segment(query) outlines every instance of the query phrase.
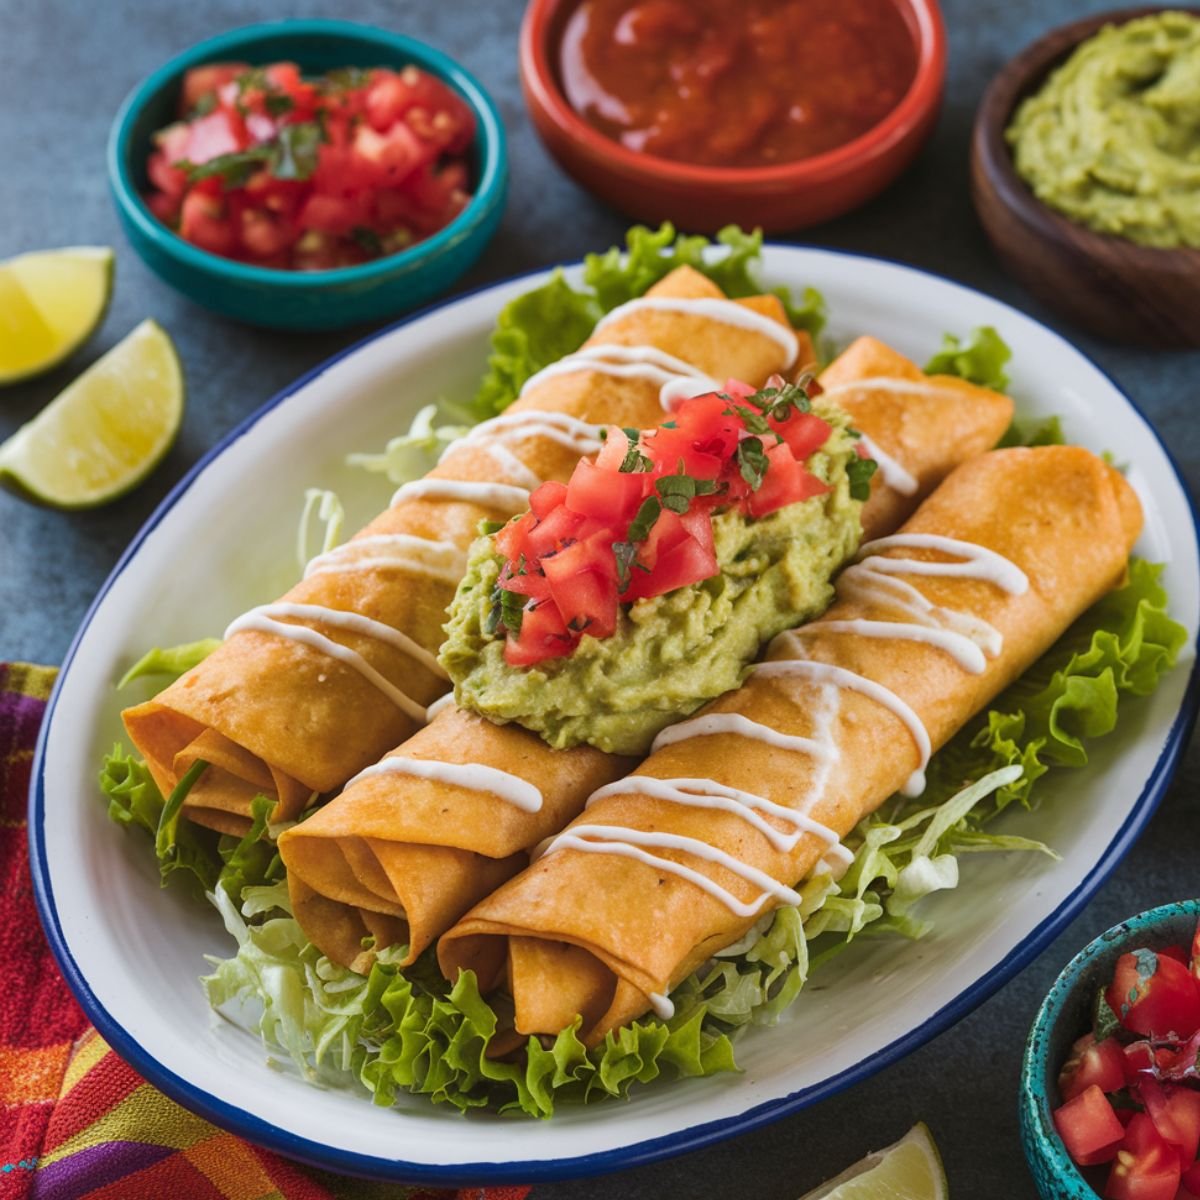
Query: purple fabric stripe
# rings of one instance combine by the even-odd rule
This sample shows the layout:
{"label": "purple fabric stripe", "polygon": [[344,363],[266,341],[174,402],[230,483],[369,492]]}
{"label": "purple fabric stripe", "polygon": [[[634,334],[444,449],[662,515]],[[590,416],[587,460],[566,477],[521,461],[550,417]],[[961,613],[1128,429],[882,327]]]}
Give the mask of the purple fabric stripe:
{"label": "purple fabric stripe", "polygon": [[81,1150],[35,1171],[29,1200],[79,1200],[93,1190],[110,1185],[127,1176],[151,1166],[175,1153],[176,1149],[146,1143],[123,1141],[110,1141]]}
{"label": "purple fabric stripe", "polygon": [[[0,757],[5,757],[17,750],[27,750],[33,747],[47,705],[44,700],[14,692],[0,690]],[[0,678],[0,689],[4,679]]]}

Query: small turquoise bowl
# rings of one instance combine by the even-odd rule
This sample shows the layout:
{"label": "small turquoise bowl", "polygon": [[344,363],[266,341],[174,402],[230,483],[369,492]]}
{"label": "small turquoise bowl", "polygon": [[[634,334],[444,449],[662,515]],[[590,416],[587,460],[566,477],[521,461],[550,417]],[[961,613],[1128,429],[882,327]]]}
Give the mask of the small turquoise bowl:
{"label": "small turquoise bowl", "polygon": [[[371,26],[336,20],[283,20],[238,28],[197,44],[156,71],[126,98],[111,128],[107,153],[110,187],[124,231],[137,253],[160,277],[198,303],[227,316],[256,325],[297,330],[328,330],[389,317],[418,306],[447,289],[477,260],[499,224],[506,196],[508,169],[505,133],[493,101],[471,75],[441,52],[408,37]],[[184,241],[152,214],[141,197],[147,186],[145,168],[153,133],[176,118],[176,104],[183,73],[201,63],[231,60],[262,64],[283,60],[298,62],[303,71],[317,73],[344,66],[399,68],[410,63],[436,76],[462,96],[474,113],[478,130],[470,153],[474,191],[472,201],[447,227],[405,251],[357,266],[321,271],[291,271],[255,266],[217,256]]]}
{"label": "small turquoise bowl", "polygon": [[1095,939],[1064,968],[1043,1002],[1035,1018],[1025,1050],[1020,1083],[1019,1114],[1023,1151],[1043,1200],[1096,1200],[1107,1176],[1108,1165],[1081,1171],[1071,1160],[1053,1124],[1052,1113],[1061,1103],[1056,1080],[1074,1042],[1091,1028],[1093,1003],[1098,989],[1111,980],[1117,959],[1123,954],[1141,947],[1156,949],[1176,943],[1190,945],[1200,917],[1200,899],[1164,905],[1127,919]]}

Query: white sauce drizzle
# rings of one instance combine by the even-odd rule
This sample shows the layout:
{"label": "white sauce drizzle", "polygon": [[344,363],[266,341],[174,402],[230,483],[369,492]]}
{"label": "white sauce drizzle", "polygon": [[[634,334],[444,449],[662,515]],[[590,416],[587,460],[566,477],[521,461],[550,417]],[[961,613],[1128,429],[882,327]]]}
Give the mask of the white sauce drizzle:
{"label": "white sauce drizzle", "polygon": [[550,378],[582,371],[591,371],[619,378],[641,378],[660,386],[660,404],[668,411],[683,398],[719,389],[718,382],[684,360],[651,345],[626,346],[612,343],[599,343],[582,349],[544,368],[528,379],[520,391],[522,396]]}
{"label": "white sauce drizzle", "polygon": [[225,631],[225,639],[238,632],[252,630],[275,635],[298,642],[340,661],[356,670],[388,697],[413,720],[425,722],[426,710],[388,680],[355,650],[340,644],[308,626],[288,623],[274,618],[288,617],[322,622],[382,641],[403,651],[440,678],[449,678],[434,656],[398,630],[359,614],[320,606],[282,602],[253,609],[234,620]]}
{"label": "white sauce drizzle", "polygon": [[462,438],[447,447],[439,461],[443,461],[456,450],[465,446],[479,446],[505,468],[518,484],[533,489],[542,482],[541,478],[527,466],[505,445],[506,441],[540,437],[554,442],[581,456],[598,452],[602,445],[598,427],[568,414],[538,410],[519,410],[502,414],[474,427]]}
{"label": "white sauce drizzle", "polygon": [[976,643],[962,634],[920,623],[893,622],[856,618],[855,619],[824,621],[814,627],[814,632],[829,633],[849,633],[868,638],[896,638],[924,643],[935,647],[949,654],[963,669],[972,674],[982,674],[986,668],[985,654]]}
{"label": "white sauce drizzle", "polygon": [[[875,572],[978,579],[991,584],[1012,595],[1023,595],[1029,588],[1028,577],[1016,564],[989,548],[961,540],[934,534],[901,533],[863,543],[855,557],[859,561],[868,557],[876,557],[870,568]],[[965,561],[949,563],[901,558],[877,558],[881,551],[893,548],[927,549],[957,556]]]}
{"label": "white sauce drizzle", "polygon": [[655,1014],[662,1020],[668,1020],[674,1016],[675,1010],[674,1004],[668,997],[658,993],[649,993],[648,999]]}
{"label": "white sauce drizzle", "polygon": [[[888,688],[840,666],[797,658],[764,662],[751,667],[755,675],[766,677],[795,675],[807,677],[815,682],[832,684],[838,687],[856,691],[889,709],[908,729],[918,750],[920,763],[901,790],[907,796],[919,795],[924,789],[924,772],[932,752],[928,732],[918,716],[908,704]],[[794,640],[799,631],[790,631],[779,639]]]}
{"label": "white sauce drizzle", "polygon": [[838,757],[836,748],[815,738],[783,734],[764,724],[752,720],[738,713],[711,713],[680,722],[661,731],[654,740],[651,749],[657,751],[668,745],[692,738],[728,734],[735,734],[761,741],[778,748],[793,750],[819,757]]}
{"label": "white sauce drizzle", "polygon": [[904,495],[913,495],[918,491],[919,481],[912,475],[895,459],[882,450],[875,441],[865,434],[861,434],[859,441],[870,457],[877,463],[880,477],[885,485]]}
{"label": "white sauce drizzle", "polygon": [[[832,829],[796,810],[751,793],[710,780],[686,777],[663,779],[639,775],[633,775],[599,789],[589,797],[586,807],[607,796],[634,793],[673,803],[694,807],[721,810],[740,817],[763,834],[775,849],[785,853],[792,851],[805,833],[815,835],[829,846],[831,855],[848,867],[854,858],[840,843],[838,836]],[[791,833],[780,832],[760,815],[765,813],[793,826]]]}
{"label": "white sauce drizzle", "polygon": [[776,342],[784,351],[787,356],[784,366],[790,366],[798,355],[799,343],[794,331],[781,323],[746,306],[727,299],[710,297],[690,298],[644,296],[627,302],[610,311],[594,326],[597,331],[635,312],[651,310],[699,315],[727,325],[759,333]]}
{"label": "white sauce drizzle", "polygon": [[883,391],[895,394],[962,398],[971,394],[964,389],[901,377],[875,376],[842,383],[823,388],[822,395],[830,398],[862,391]]}
{"label": "white sauce drizzle", "polygon": [[455,702],[454,691],[449,691],[426,707],[426,718],[427,722],[431,722],[444,709],[451,707]]}
{"label": "white sauce drizzle", "polygon": [[[457,585],[465,571],[467,554],[454,543],[404,534],[380,534],[356,538],[310,560],[304,572],[305,580],[315,574],[389,568],[404,569]],[[363,550],[384,552],[359,554]]]}
{"label": "white sauce drizzle", "polygon": [[529,504],[529,489],[515,485],[434,478],[427,478],[406,483],[397,490],[391,501],[392,506],[409,499],[431,499],[472,503],[514,514],[521,511]]}
{"label": "white sauce drizzle", "polygon": [[392,756],[366,768],[353,777],[346,785],[346,790],[362,780],[389,774],[400,774],[461,787],[470,790],[493,794],[503,801],[525,812],[536,813],[543,807],[543,796],[538,788],[526,780],[503,770],[477,763],[461,764],[396,756]]}
{"label": "white sauce drizzle", "polygon": [[[546,855],[568,848],[588,852],[628,857],[684,878],[723,903],[738,916],[755,916],[770,897],[789,907],[802,904],[802,897],[767,874],[698,839],[662,832],[649,832],[614,826],[585,824],[570,827],[551,841],[544,851]],[[683,864],[646,852],[643,846],[681,851],[721,866],[760,889],[760,894],[753,902],[744,902],[703,874]]]}

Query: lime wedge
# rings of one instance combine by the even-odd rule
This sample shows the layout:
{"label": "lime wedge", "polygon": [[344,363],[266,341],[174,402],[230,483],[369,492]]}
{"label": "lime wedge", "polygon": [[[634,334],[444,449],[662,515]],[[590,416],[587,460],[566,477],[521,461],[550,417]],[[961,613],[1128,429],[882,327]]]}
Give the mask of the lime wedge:
{"label": "lime wedge", "polygon": [[45,409],[0,446],[0,481],[39,501],[60,508],[88,508],[116,498],[143,480],[171,447],[182,421],[185,388],[181,366],[170,336],[156,323],[148,319],[76,379]]}
{"label": "lime wedge", "polygon": [[801,1200],[948,1200],[948,1187],[939,1152],[925,1123],[918,1123],[902,1139],[886,1149],[871,1154],[837,1177],[805,1195]]}
{"label": "lime wedge", "polygon": [[67,357],[92,335],[103,317],[112,293],[114,258],[112,249],[101,247],[78,247],[25,254],[0,263],[0,387],[49,370]]}

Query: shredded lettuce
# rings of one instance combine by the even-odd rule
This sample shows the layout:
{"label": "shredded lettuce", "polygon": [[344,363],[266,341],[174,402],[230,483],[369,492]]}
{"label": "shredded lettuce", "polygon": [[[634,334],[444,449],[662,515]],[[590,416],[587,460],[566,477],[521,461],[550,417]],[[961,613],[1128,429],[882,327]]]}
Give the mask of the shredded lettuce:
{"label": "shredded lettuce", "polygon": [[1011,349],[991,325],[974,328],[964,340],[950,333],[945,334],[940,348],[923,368],[927,374],[953,375],[973,383],[1002,392],[1006,390],[1010,380],[1004,368],[1011,357]]}
{"label": "shredded lettuce", "polygon": [[175,679],[202,661],[220,645],[220,639],[206,638],[194,642],[181,644],[167,648],[154,647],[148,651],[132,666],[124,674],[116,685],[119,690],[138,678],[149,675],[166,675]]}
{"label": "shredded lettuce", "polygon": [[419,410],[407,432],[391,439],[381,453],[353,453],[347,456],[347,464],[372,472],[384,474],[392,483],[399,484],[418,478],[432,468],[443,451],[452,443],[467,434],[471,428],[470,424],[453,423],[445,417],[438,405],[430,404]]}
{"label": "shredded lettuce", "polygon": [[341,542],[345,513],[344,507],[336,493],[328,489],[308,488],[305,493],[305,501],[302,509],[297,536],[296,552],[300,570],[304,570],[313,554],[309,552],[313,539],[313,524],[318,521],[323,525],[317,554],[327,553]]}
{"label": "shredded lettuce", "polygon": [[[547,283],[514,299],[501,311],[491,341],[488,369],[473,402],[474,419],[484,419],[502,413],[517,397],[523,384],[537,371],[579,348],[603,314],[642,294],[676,267],[687,265],[705,274],[734,299],[764,291],[757,278],[762,242],[761,232],[746,233],[732,225],[717,233],[716,243],[725,253],[708,254],[713,243],[701,236],[678,235],[668,222],[654,230],[639,226],[628,231],[625,250],[615,247],[602,254],[590,254],[585,260],[582,289],[573,288],[558,271]],[[808,287],[797,301],[785,287],[771,289],[781,300],[793,325],[817,335],[825,321],[824,297]]]}
{"label": "shredded lettuce", "polygon": [[[282,864],[268,835],[268,822],[276,801],[260,794],[251,801],[252,827],[243,838],[222,835],[178,818],[178,807],[171,813],[144,760],[132,754],[118,742],[104,758],[99,776],[100,788],[108,799],[108,816],[118,824],[144,831],[154,844],[162,885],[177,884],[199,897],[217,888],[238,899],[246,888],[282,877]],[[186,788],[182,782],[173,794],[181,804]]]}
{"label": "shredded lettuce", "polygon": [[990,851],[1052,852],[1038,841],[985,827],[1013,801],[1032,808],[1035,782],[1050,768],[1084,766],[1087,741],[1112,732],[1122,698],[1149,694],[1174,662],[1187,633],[1166,614],[1160,567],[1133,559],[1126,584],[1093,607],[1044,658],[932,759],[925,794],[915,799],[893,798],[845,839],[855,861],[840,882],[819,873],[803,885],[801,907],[779,909],[672,992],[676,1013],[669,1021],[647,1017],[610,1035],[595,1049],[584,1048],[573,1026],[546,1045],[531,1037],[517,1060],[487,1058],[488,1045],[509,1014],[481,998],[474,975],[465,971],[452,987],[440,977],[431,950],[402,972],[386,954],[365,978],[325,961],[286,911],[286,892],[245,891],[242,912],[219,892],[214,899],[238,945],[236,957],[216,961],[204,982],[214,1006],[247,999],[263,1007],[259,1030],[268,1048],[290,1054],[305,1074],[369,1090],[377,1104],[392,1104],[401,1093],[414,1093],[464,1110],[481,1106],[546,1118],[557,1105],[627,1095],[633,1086],[663,1075],[705,1075],[735,1069],[734,1044],[740,1028],[773,1022],[796,1000],[808,977],[861,935],[921,936],[927,927],[912,911],[925,895],[958,885],[961,854]]}

